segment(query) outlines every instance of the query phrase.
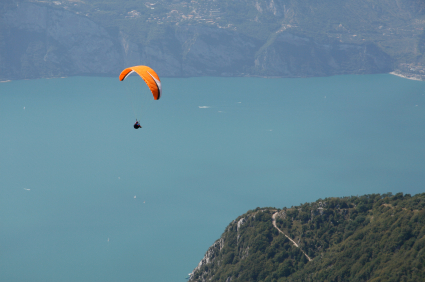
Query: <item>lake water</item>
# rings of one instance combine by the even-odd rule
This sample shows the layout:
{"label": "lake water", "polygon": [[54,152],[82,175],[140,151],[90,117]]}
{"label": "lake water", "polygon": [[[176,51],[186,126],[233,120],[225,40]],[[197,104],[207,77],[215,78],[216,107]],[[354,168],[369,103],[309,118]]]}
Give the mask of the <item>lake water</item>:
{"label": "lake water", "polygon": [[[77,77],[60,79],[0,82],[0,250],[0,281],[182,281],[197,265],[209,246],[217,239],[232,220],[249,210],[258,207],[286,207],[327,197],[393,192],[424,193],[425,170],[425,82],[412,81],[389,75],[368,75],[293,79],[232,78],[163,78],[163,95],[159,101],[146,101],[146,107],[141,110],[135,85],[142,85],[134,78],[121,82],[116,78]],[[141,113],[142,129],[136,130],[132,128],[137,112]],[[139,92],[149,98],[145,88]]]}

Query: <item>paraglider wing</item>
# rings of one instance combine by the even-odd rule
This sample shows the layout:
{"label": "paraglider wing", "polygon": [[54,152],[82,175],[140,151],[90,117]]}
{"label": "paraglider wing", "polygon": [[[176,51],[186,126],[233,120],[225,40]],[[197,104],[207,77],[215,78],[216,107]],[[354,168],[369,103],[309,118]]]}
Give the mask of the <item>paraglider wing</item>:
{"label": "paraglider wing", "polygon": [[153,95],[154,99],[154,100],[158,100],[160,98],[162,90],[161,85],[161,83],[159,77],[154,70],[149,67],[145,66],[135,66],[123,70],[120,75],[119,77],[120,81],[124,81],[126,77],[128,77],[131,73],[136,72],[145,82],[149,88]]}

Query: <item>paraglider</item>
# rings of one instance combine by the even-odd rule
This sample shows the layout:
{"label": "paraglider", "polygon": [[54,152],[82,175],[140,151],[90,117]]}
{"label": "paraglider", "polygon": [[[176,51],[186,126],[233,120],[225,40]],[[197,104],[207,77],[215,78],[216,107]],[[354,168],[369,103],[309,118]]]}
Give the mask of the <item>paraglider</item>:
{"label": "paraglider", "polygon": [[[162,92],[161,82],[156,72],[152,68],[145,66],[139,65],[141,66],[135,66],[128,68],[124,69],[119,76],[119,81],[124,81],[129,75],[133,73],[137,73],[144,81],[148,87],[153,96],[154,100],[159,100],[161,96]],[[136,118],[136,122],[133,127],[137,129],[142,127]]]}
{"label": "paraglider", "polygon": [[138,121],[136,119],[136,122],[133,127],[136,129],[141,128],[142,128],[142,127]]}

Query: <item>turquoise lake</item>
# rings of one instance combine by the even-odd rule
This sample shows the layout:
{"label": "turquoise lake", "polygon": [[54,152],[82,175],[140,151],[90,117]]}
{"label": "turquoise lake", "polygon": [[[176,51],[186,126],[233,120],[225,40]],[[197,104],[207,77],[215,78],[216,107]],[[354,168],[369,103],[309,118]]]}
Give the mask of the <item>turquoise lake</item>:
{"label": "turquoise lake", "polygon": [[[155,282],[182,281],[197,265],[211,244],[220,237],[226,226],[239,215],[257,207],[286,207],[323,198],[377,193],[400,192],[413,194],[425,192],[425,82],[413,81],[385,74],[375,75],[288,79],[240,78],[162,78],[163,93],[159,101],[149,101],[149,94],[136,77],[122,83],[116,78],[83,77],[14,81],[0,84],[0,260],[2,281],[148,281]],[[142,129],[134,130],[135,117],[141,118]]]}

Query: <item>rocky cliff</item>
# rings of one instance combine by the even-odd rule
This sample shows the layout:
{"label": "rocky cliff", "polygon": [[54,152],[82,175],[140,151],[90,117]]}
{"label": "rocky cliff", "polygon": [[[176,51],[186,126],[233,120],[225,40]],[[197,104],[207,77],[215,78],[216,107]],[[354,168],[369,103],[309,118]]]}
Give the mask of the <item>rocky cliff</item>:
{"label": "rocky cliff", "polygon": [[44,7],[29,3],[22,3],[8,10],[2,15],[1,22],[3,26],[2,42],[0,53],[2,59],[0,79],[10,79],[50,77],[79,75],[112,74],[122,66],[122,56],[119,51],[121,48],[116,39],[111,37],[103,28],[86,18],[66,11]]}
{"label": "rocky cliff", "polygon": [[115,76],[125,67],[141,64],[152,66],[161,76],[243,76],[247,75],[258,76],[294,77],[307,76],[322,76],[342,74],[384,73],[392,70],[392,59],[374,44],[344,44],[332,41],[326,44],[283,30],[278,31],[264,41],[239,33],[235,30],[193,25],[168,27],[162,38],[141,43],[134,40],[132,35],[121,32],[111,32],[89,18],[66,10],[27,2],[23,2],[6,8],[0,16],[0,80],[85,75],[102,75]]}

